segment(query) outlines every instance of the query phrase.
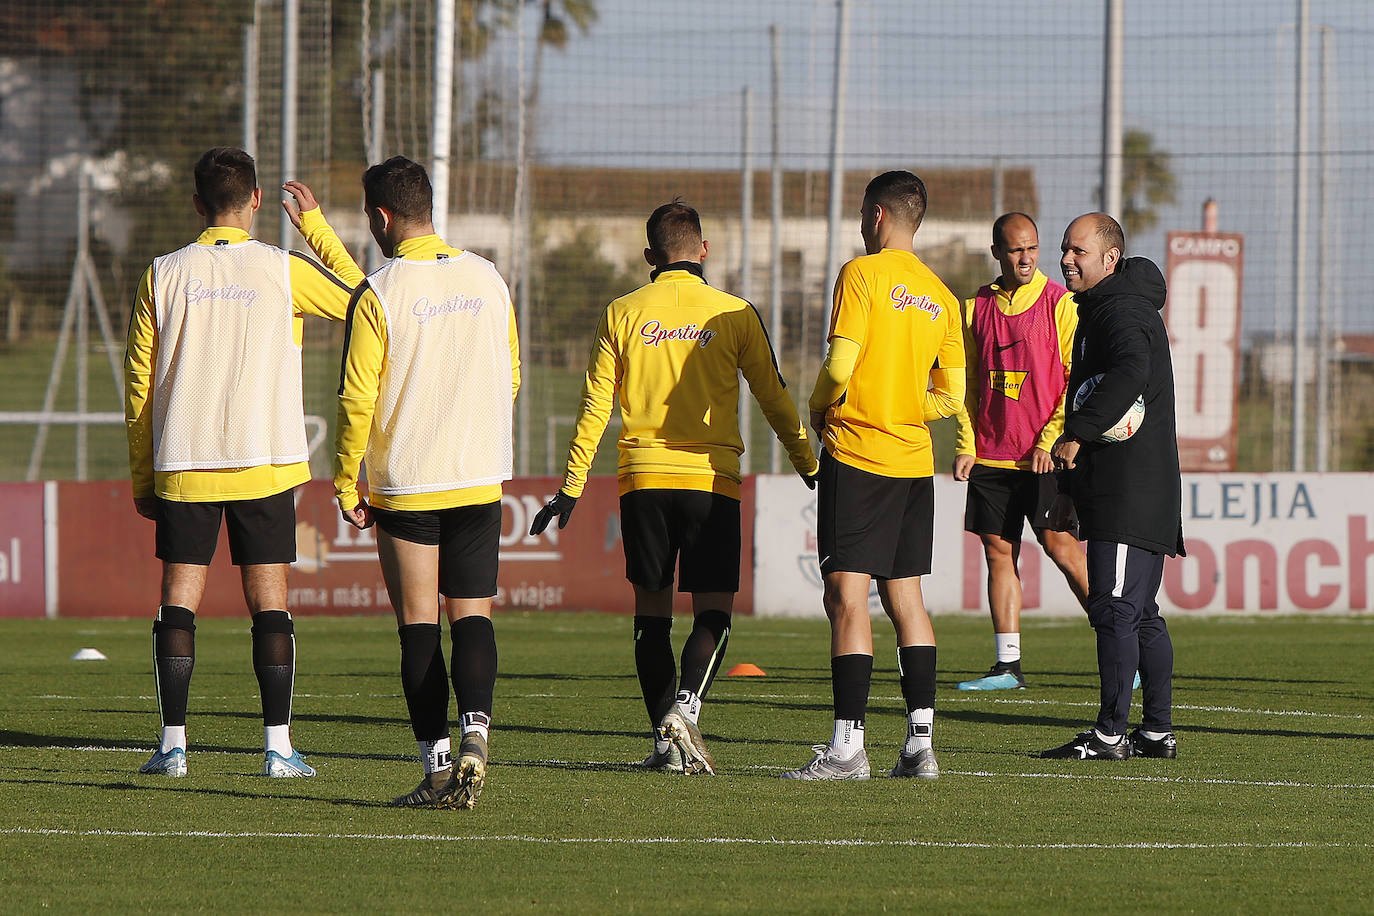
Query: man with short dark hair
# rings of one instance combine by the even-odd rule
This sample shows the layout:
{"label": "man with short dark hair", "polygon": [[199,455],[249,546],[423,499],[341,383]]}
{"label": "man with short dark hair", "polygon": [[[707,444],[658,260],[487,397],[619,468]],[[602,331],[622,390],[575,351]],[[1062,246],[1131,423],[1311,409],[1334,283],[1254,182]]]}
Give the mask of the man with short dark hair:
{"label": "man with short dark hair", "polygon": [[156,554],[163,562],[160,607],[153,627],[155,672],[162,727],[160,745],[140,773],[184,777],[187,772],[186,710],[194,658],[195,619],[222,519],[227,524],[232,562],[240,567],[245,599],[252,618],[252,657],[261,695],[265,734],[264,776],[313,776],[315,772],[292,747],[289,728],[295,661],[294,625],[287,608],[287,568],[296,558],[294,488],[310,479],[302,404],[301,315],[343,320],[351,289],[309,258],[252,240],[249,231],[261,201],[253,159],[241,150],[216,147],[196,163],[194,204],[206,227],[194,243],[155,260],[141,280],[130,323],[125,364],[126,420],[135,509],[156,523]]}
{"label": "man with short dark hair", "polygon": [[868,780],[870,769],[864,742],[865,720],[873,667],[873,641],[868,599],[870,584],[876,578],[880,600],[896,630],[899,679],[907,711],[907,738],[888,776],[936,779],[939,773],[932,742],[936,673],[936,640],[921,590],[921,577],[931,571],[933,543],[934,469],[928,421],[956,414],[964,394],[964,352],[957,298],[914,253],[914,237],[926,210],[924,182],[908,171],[891,171],[875,177],[864,192],[860,229],[867,254],[844,264],[835,285],[827,355],[810,398],[811,422],[824,443],[818,491],[817,534],[826,613],[830,622],[834,730],[829,744],[815,746],[814,760],[782,777],[803,780]]}
{"label": "man with short dark hair", "polygon": [[[531,535],[541,533],[556,514],[563,528],[582,489],[614,404],[620,408],[624,428],[619,443],[619,478],[622,542],[635,599],[634,635],[636,668],[656,745],[643,765],[652,769],[689,773],[716,771],[697,724],[701,705],[725,655],[740,567],[739,456],[745,448],[738,429],[739,373],[743,375],[797,472],[813,487],[817,462],[778,368],[762,321],[750,303],[708,286],[701,268],[709,249],[696,211],[677,199],[656,209],[647,221],[645,259],[653,268],[648,284],[610,303],[602,316],[591,351],[563,485],[531,525]],[[694,626],[682,649],[680,680],[675,672],[671,637],[674,567],[679,569],[678,588],[692,595]]]}
{"label": "man with short dark hair", "polygon": [[[1178,748],[1171,721],[1173,646],[1157,602],[1165,557],[1184,554],[1181,518],[1181,481],[1177,447],[1173,377],[1168,334],[1160,313],[1166,300],[1165,282],[1157,266],[1145,258],[1124,258],[1124,235],[1117,221],[1103,212],[1083,214],[1069,225],[1063,238],[1061,264],[1067,287],[1075,294],[1079,314],[1064,431],[1050,452],[1057,466],[1066,470],[1082,537],[1087,542],[1088,617],[1096,633],[1101,707],[1095,727],[1040,755],[1047,758],[1122,760],[1132,756],[1175,758]],[[1119,442],[1103,438],[1140,399],[1145,414],[1134,434]],[[1138,669],[1143,693],[1142,725],[1127,736],[1132,681]],[[1079,405],[1078,392],[1088,385]]]}
{"label": "man with short dark hair", "polygon": [[1026,687],[1021,665],[1020,617],[1022,596],[1019,562],[1023,527],[1028,520],[1044,551],[1059,568],[1080,605],[1086,601],[1086,566],[1070,520],[1054,526],[1049,511],[1060,494],[1049,451],[1062,430],[1065,389],[1078,313],[1071,293],[1038,270],[1039,244],[1037,226],[1028,214],[1014,212],[1001,215],[993,224],[991,253],[1001,267],[1001,275],[964,303],[964,339],[967,361],[965,402],[958,414],[953,479],[968,482],[964,526],[982,540],[988,571],[987,591],[995,638],[995,662],[987,675],[958,683],[959,690],[1000,690]]}
{"label": "man with short dark hair", "polygon": [[[433,192],[424,167],[399,155],[369,168],[363,176],[364,208],[372,235],[389,261],[365,279],[332,232],[307,233],[310,246],[346,278],[361,280],[350,306],[339,394],[334,484],[343,519],[361,530],[376,522],[378,552],[385,584],[397,618],[403,692],[425,775],[415,789],[392,800],[395,807],[473,808],[485,782],[498,656],[491,611],[497,589],[502,483],[512,477],[512,405],[520,384],[518,333],[508,288],[491,261],[451,246],[436,234],[432,220]],[[463,729],[457,762],[452,760],[448,710],[450,673]],[[451,631],[451,672],[446,671],[439,619],[439,594]],[[367,462],[369,496],[365,501],[356,490],[363,457]],[[303,207],[314,203],[308,189],[297,190]]]}

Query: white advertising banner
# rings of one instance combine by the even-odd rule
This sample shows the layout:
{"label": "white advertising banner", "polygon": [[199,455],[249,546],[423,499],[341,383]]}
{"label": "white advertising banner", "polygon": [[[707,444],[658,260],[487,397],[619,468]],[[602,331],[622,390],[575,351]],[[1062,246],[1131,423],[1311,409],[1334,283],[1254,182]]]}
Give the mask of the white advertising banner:
{"label": "white advertising banner", "polygon": [[[1371,606],[1370,581],[1374,558],[1374,474],[1292,474],[1197,473],[1183,475],[1183,523],[1188,557],[1167,560],[1159,602],[1166,613],[1367,612]],[[757,481],[754,541],[754,609],[761,616],[823,616],[815,534],[816,497],[795,476],[759,475]],[[922,580],[926,602],[932,613],[986,612],[985,568],[979,539],[962,531],[965,485],[939,473],[935,488],[936,512],[932,574]],[[1082,613],[1059,573],[1041,551],[1027,527],[1020,558],[1025,612],[1047,616]],[[875,590],[869,595],[872,610],[881,613]]]}

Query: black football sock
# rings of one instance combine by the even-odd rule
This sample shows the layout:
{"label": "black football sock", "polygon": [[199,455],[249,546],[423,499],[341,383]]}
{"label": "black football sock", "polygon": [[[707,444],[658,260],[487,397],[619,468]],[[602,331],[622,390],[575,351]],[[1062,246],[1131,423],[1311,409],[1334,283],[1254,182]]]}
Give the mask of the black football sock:
{"label": "black football sock", "polygon": [[831,658],[832,683],[835,719],[864,723],[873,667],[873,656],[865,654],[848,654]]}
{"label": "black football sock", "polygon": [[432,743],[449,736],[448,717],[449,683],[441,642],[441,630],[438,623],[430,624],[406,624],[398,627],[401,652],[400,664],[402,685],[413,733],[417,741]]}
{"label": "black football sock", "polygon": [[731,615],[725,611],[707,610],[696,615],[692,631],[684,645],[681,658],[681,679],[675,701],[683,707],[688,718],[693,722],[697,721],[701,705],[723,661],[729,638]]}
{"label": "black football sock", "polygon": [[907,738],[902,751],[910,756],[922,748],[928,748],[932,746],[936,682],[937,651],[935,646],[918,645],[898,648],[899,679],[907,711]]}
{"label": "black football sock", "polygon": [[177,606],[162,606],[153,625],[153,650],[158,701],[163,727],[185,727],[189,690],[194,664],[194,651],[195,615],[190,609]]}
{"label": "black football sock", "polygon": [[676,671],[671,642],[672,618],[637,614],[633,619],[635,663],[642,694],[652,727],[656,727],[662,719],[673,707],[675,695]]}
{"label": "black football sock", "polygon": [[831,658],[832,684],[834,703],[834,732],[830,744],[831,752],[843,759],[850,759],[863,749],[866,711],[873,667],[873,656],[855,653]]}
{"label": "black football sock", "polygon": [[259,684],[264,725],[268,727],[289,725],[291,709],[295,663],[294,625],[289,613],[283,610],[265,610],[253,615],[251,633],[253,666]]}
{"label": "black football sock", "polygon": [[493,710],[494,689],[498,666],[497,648],[492,621],[486,617],[475,615],[461,618],[452,623],[450,628],[452,644],[451,675],[464,733],[475,730],[487,739]]}
{"label": "black football sock", "polygon": [[920,645],[898,647],[899,679],[908,714],[919,708],[933,708],[935,704],[936,684],[936,647]]}

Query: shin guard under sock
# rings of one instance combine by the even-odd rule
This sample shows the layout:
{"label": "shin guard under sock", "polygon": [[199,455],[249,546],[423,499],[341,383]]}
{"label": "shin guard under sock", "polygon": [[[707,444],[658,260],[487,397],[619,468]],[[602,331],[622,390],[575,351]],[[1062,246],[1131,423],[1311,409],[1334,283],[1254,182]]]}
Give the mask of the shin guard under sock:
{"label": "shin guard under sock", "polygon": [[259,684],[264,725],[268,727],[289,725],[290,719],[295,663],[294,625],[289,613],[283,610],[265,610],[254,614],[251,632],[253,666]]}
{"label": "shin guard under sock", "polygon": [[452,644],[451,675],[464,733],[475,730],[487,738],[493,710],[494,689],[498,665],[497,648],[492,621],[487,617],[476,615],[460,618],[452,623],[450,628]]}
{"label": "shin guard under sock", "polygon": [[162,606],[153,625],[153,651],[155,667],[155,680],[160,713],[163,727],[185,727],[189,690],[194,664],[194,652],[195,615],[190,609],[177,606]]}
{"label": "shin guard under sock", "polygon": [[441,646],[441,630],[438,623],[430,624],[407,624],[397,627],[401,650],[400,665],[402,685],[413,733],[418,742],[434,743],[449,736],[448,712],[449,690],[448,674]]}
{"label": "shin guard under sock", "polygon": [[636,614],[633,624],[635,664],[643,698],[652,727],[656,727],[673,706],[677,676],[671,641],[672,618]]}

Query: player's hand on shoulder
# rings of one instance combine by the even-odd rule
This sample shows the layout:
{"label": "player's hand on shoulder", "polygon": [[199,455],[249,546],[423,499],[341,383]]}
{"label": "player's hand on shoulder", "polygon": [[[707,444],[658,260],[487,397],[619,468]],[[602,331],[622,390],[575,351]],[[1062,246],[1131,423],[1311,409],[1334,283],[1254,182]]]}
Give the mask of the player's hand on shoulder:
{"label": "player's hand on shoulder", "polygon": [[295,228],[300,229],[302,213],[319,207],[319,203],[308,186],[299,181],[293,180],[284,183],[282,189],[292,196],[292,200],[282,200],[282,206]]}
{"label": "player's hand on shoulder", "polygon": [[542,533],[556,515],[559,520],[558,526],[560,530],[566,527],[577,502],[577,497],[571,496],[560,490],[536,514],[532,522],[529,533],[532,537]]}
{"label": "player's hand on shoulder", "polygon": [[957,454],[953,462],[952,473],[953,478],[957,481],[968,481],[971,471],[975,463],[975,456],[967,454]]}

